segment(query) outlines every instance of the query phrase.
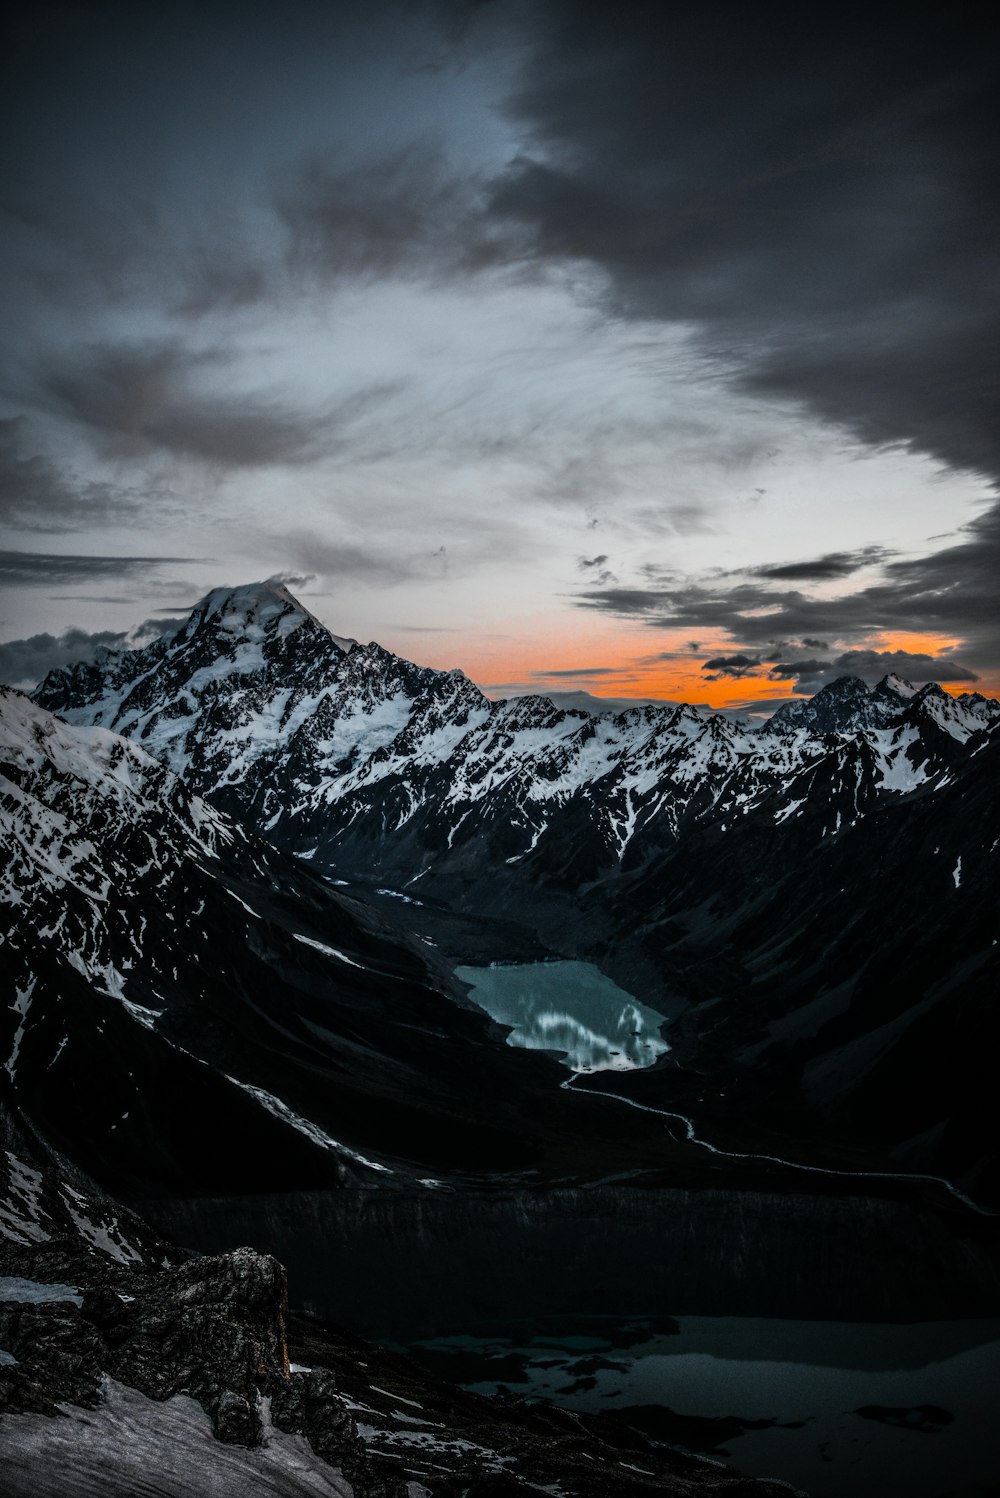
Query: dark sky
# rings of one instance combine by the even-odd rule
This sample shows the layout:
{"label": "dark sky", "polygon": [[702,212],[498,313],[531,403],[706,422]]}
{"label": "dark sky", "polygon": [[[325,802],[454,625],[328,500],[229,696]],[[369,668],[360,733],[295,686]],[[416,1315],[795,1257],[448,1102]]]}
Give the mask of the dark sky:
{"label": "dark sky", "polygon": [[842,8],[589,3],[128,5],[66,2],[27,6],[6,25],[0,132],[0,295],[5,334],[0,380],[0,674],[21,681],[96,644],[145,637],[214,584],[283,574],[331,627],[439,666],[459,664],[493,690],[566,688],[735,702],[810,690],[843,670],[1000,690],[997,594],[1000,479],[997,112],[1000,24],[965,6]]}

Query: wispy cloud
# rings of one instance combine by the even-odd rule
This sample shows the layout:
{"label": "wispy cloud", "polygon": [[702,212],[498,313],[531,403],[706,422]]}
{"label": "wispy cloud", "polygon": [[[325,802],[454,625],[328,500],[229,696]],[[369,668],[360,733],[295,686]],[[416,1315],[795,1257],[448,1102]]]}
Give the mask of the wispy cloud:
{"label": "wispy cloud", "polygon": [[157,450],[235,468],[302,463],[316,456],[321,442],[317,421],[261,395],[227,396],[203,380],[208,370],[218,379],[228,361],[220,354],[194,351],[172,340],[140,344],[94,344],[42,371],[40,381],[43,392],[57,408],[88,430],[103,450],[116,457],[138,457]]}
{"label": "wispy cloud", "polygon": [[608,676],[622,677],[624,673],[621,667],[593,666],[584,667],[538,670],[531,672],[532,679],[572,679],[588,677],[593,678]]}
{"label": "wispy cloud", "polygon": [[76,531],[104,525],[132,525],[143,522],[144,512],[138,496],[94,480],[78,481],[67,474],[40,452],[24,452],[25,437],[23,419],[0,420],[0,524],[20,530],[54,534]]}
{"label": "wispy cloud", "polygon": [[119,556],[52,553],[0,550],[0,581],[12,584],[46,587],[61,584],[75,584],[107,579],[143,578],[152,570],[168,564],[187,564],[200,559],[168,556]]}

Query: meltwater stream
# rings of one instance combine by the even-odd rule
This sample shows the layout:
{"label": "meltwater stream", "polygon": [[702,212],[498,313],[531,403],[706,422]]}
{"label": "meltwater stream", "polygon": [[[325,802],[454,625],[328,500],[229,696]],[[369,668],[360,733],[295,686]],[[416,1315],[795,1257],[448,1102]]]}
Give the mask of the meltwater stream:
{"label": "meltwater stream", "polygon": [[[659,1034],[666,1017],[627,994],[591,964],[574,960],[527,964],[493,964],[489,968],[457,967],[457,977],[471,985],[473,1000],[496,1020],[514,1027],[506,1042],[512,1046],[561,1052],[560,1061],[575,1075],[607,1070],[625,1071],[648,1067],[671,1048]],[[815,1175],[848,1179],[929,1183],[943,1187],[955,1200],[977,1215],[994,1218],[999,1213],[978,1203],[947,1179],[924,1173],[880,1171],[851,1171],[809,1164],[759,1152],[724,1150],[698,1135],[693,1119],[676,1111],[643,1104],[622,1095],[587,1086],[587,1096],[601,1096],[625,1106],[681,1124],[686,1141],[714,1155],[735,1160],[756,1160]],[[560,1084],[564,1089],[573,1090],[573,1075]]]}

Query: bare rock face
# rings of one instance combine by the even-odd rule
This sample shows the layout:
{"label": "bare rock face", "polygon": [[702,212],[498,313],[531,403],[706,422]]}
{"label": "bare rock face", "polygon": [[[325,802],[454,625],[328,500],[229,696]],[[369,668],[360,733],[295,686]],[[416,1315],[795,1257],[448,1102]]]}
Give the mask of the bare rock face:
{"label": "bare rock face", "polygon": [[357,1439],[353,1418],[338,1391],[337,1379],[328,1369],[310,1369],[290,1376],[271,1396],[271,1415],[276,1426],[289,1433],[306,1435],[314,1451],[325,1460],[342,1467],[351,1465],[357,1454],[352,1444]]}
{"label": "bare rock face", "polygon": [[156,1276],[145,1293],[125,1303],[113,1292],[103,1289],[84,1297],[80,1318],[95,1328],[106,1346],[105,1372],[159,1401],[181,1392],[193,1395],[212,1417],[219,1439],[245,1445],[258,1445],[263,1431],[258,1398],[286,1375],[284,1315],[287,1304],[287,1284],[283,1267],[273,1258],[242,1247],[231,1253],[192,1261]]}
{"label": "bare rock face", "polygon": [[0,1406],[9,1411],[57,1416],[59,1404],[67,1402],[94,1409],[100,1402],[101,1363],[104,1348],[96,1329],[83,1320],[73,1303],[51,1303],[25,1306],[0,1301],[0,1344],[13,1361],[0,1367]]}

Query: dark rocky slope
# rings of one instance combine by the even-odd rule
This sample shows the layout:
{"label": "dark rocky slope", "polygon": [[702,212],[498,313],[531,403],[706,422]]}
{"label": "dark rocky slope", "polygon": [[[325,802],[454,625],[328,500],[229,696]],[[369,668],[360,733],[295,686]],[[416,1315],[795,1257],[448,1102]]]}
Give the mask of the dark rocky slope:
{"label": "dark rocky slope", "polygon": [[[1000,741],[985,738],[934,793],[916,791],[832,830],[830,811],[818,796],[779,824],[764,804],[725,839],[708,827],[689,838],[684,849],[591,894],[595,918],[632,939],[694,1002],[670,1030],[676,1058],[702,1074],[690,1097],[712,1138],[732,1149],[745,1148],[747,1121],[760,1141],[776,1130],[785,1144],[804,1129],[812,1158],[823,1158],[824,1146],[856,1140],[885,1163],[955,1177],[979,1199],[1000,1205],[1000,1175],[993,1114],[993,1059],[1000,1041],[1000,955],[996,927],[996,876],[1000,829]],[[652,1074],[629,1078],[630,1095],[654,1103],[662,1087]]]}

